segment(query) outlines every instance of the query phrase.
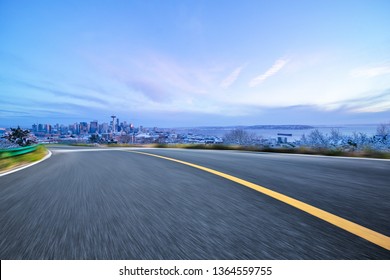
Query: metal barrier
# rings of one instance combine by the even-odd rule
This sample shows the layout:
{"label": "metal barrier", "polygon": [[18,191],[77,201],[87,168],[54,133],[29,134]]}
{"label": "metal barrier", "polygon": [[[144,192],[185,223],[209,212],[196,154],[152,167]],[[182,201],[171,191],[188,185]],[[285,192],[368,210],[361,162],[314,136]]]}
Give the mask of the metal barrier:
{"label": "metal barrier", "polygon": [[0,152],[0,159],[17,156],[20,155],[36,151],[39,145],[35,145],[33,146],[29,146],[17,148],[5,149],[1,149]]}

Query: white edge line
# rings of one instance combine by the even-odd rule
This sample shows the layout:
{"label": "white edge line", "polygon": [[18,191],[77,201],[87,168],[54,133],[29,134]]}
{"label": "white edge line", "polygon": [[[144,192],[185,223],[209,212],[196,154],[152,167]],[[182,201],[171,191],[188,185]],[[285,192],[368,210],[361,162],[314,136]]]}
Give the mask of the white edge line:
{"label": "white edge line", "polygon": [[92,149],[63,149],[55,150],[56,153],[78,152],[95,151],[109,151],[115,150],[119,151],[134,150],[154,150],[152,149],[161,150],[180,150],[193,151],[216,152],[225,152],[225,153],[229,152],[237,154],[241,153],[244,154],[249,154],[256,155],[263,154],[289,156],[293,157],[295,156],[302,157],[306,157],[334,159],[341,159],[358,160],[379,161],[383,161],[388,162],[390,159],[376,158],[357,157],[339,156],[333,156],[310,154],[297,154],[293,153],[273,152],[260,151],[232,150],[227,149],[227,150],[200,149],[175,148],[167,148],[145,147],[120,147],[118,148],[104,148],[98,149],[100,148]]}
{"label": "white edge line", "polygon": [[259,151],[233,150],[224,150],[202,149],[198,149],[176,148],[142,148],[145,149],[161,149],[174,150],[178,150],[201,151],[208,151],[223,152],[242,153],[249,153],[255,155],[263,154],[276,155],[296,156],[307,157],[316,157],[332,159],[342,159],[361,160],[384,161],[390,161],[390,159],[378,158],[359,157],[337,156],[318,155],[314,154],[296,154],[292,153],[274,152]]}
{"label": "white edge line", "polygon": [[48,150],[49,152],[45,157],[38,161],[32,163],[25,166],[20,167],[0,174],[0,177],[16,172],[32,166],[41,162],[51,157],[52,153],[50,150]]}
{"label": "white edge line", "polygon": [[339,156],[334,156],[328,155],[330,156],[324,155],[306,154],[302,154],[284,153],[262,152],[256,152],[259,153],[276,154],[290,156],[310,157],[315,157],[333,159],[342,159],[361,160],[382,161],[390,161],[390,159],[380,158],[375,158],[361,157],[357,157]]}

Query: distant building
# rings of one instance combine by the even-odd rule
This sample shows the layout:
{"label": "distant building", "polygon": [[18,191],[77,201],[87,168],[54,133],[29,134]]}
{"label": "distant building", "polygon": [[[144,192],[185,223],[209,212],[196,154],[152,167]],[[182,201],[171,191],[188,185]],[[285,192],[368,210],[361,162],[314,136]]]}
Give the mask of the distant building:
{"label": "distant building", "polygon": [[78,135],[80,131],[79,129],[79,125],[76,123],[69,125],[68,131],[72,134],[74,134]]}
{"label": "distant building", "polygon": [[36,131],[40,132],[44,132],[44,125],[42,124],[38,124],[38,130]]}
{"label": "distant building", "polygon": [[107,123],[103,123],[99,125],[99,132],[100,134],[104,133],[108,133],[109,129],[109,124]]}
{"label": "distant building", "polygon": [[52,131],[52,126],[50,124],[46,124],[44,129],[44,133],[45,132],[50,134]]}
{"label": "distant building", "polygon": [[116,127],[115,131],[120,132],[121,129],[119,121],[119,118],[117,118],[116,121]]}
{"label": "distant building", "polygon": [[88,128],[88,123],[86,122],[80,122],[79,127],[79,134],[88,134],[89,129]]}
{"label": "distant building", "polygon": [[111,118],[112,118],[111,125],[111,131],[115,133],[115,120],[116,116],[114,115],[112,115]]}
{"label": "distant building", "polygon": [[68,134],[69,130],[68,132],[68,127],[67,127],[64,125],[60,125],[60,131],[61,135],[65,135]]}
{"label": "distant building", "polygon": [[277,133],[278,137],[277,138],[277,143],[280,144],[289,142],[288,139],[289,141],[292,137],[292,134],[284,133]]}
{"label": "distant building", "polygon": [[98,122],[99,121],[95,120],[90,122],[89,133],[93,134],[98,132]]}
{"label": "distant building", "polygon": [[102,140],[107,141],[109,141],[114,138],[113,137],[112,133],[110,133],[104,132],[106,133],[102,133],[101,136]]}

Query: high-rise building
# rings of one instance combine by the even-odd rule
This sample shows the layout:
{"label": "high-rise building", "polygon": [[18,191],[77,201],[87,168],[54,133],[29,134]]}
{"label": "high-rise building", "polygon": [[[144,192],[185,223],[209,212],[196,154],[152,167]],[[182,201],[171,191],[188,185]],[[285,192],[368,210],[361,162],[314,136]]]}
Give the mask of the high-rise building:
{"label": "high-rise building", "polygon": [[88,123],[86,122],[80,122],[79,127],[79,134],[88,134],[89,129],[88,128]]}
{"label": "high-rise building", "polygon": [[73,134],[74,134],[78,135],[80,132],[79,128],[79,124],[77,123],[73,123],[75,124],[71,124],[70,123],[69,128],[68,130]]}
{"label": "high-rise building", "polygon": [[49,133],[53,132],[52,131],[52,126],[49,124],[45,124],[44,127],[44,132]]}
{"label": "high-rise building", "polygon": [[109,124],[107,123],[101,123],[103,124],[99,125],[99,132],[100,134],[104,133],[108,133],[109,129]]}
{"label": "high-rise building", "polygon": [[96,120],[92,121],[90,123],[89,133],[97,133],[98,131],[98,121]]}
{"label": "high-rise building", "polygon": [[115,120],[116,116],[114,115],[111,116],[112,120],[112,124],[111,122],[112,128],[112,132],[116,133],[115,132]]}
{"label": "high-rise building", "polygon": [[60,131],[61,135],[66,135],[68,133],[68,129],[67,126],[66,126],[62,124],[60,126]]}

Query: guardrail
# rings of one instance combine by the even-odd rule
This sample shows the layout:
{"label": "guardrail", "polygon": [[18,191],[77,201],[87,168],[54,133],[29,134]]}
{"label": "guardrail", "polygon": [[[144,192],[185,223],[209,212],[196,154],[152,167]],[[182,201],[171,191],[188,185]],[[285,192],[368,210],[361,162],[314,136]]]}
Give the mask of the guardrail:
{"label": "guardrail", "polygon": [[35,146],[29,146],[17,148],[5,149],[0,149],[0,159],[17,156],[20,155],[36,151],[38,147],[38,145],[33,145]]}

